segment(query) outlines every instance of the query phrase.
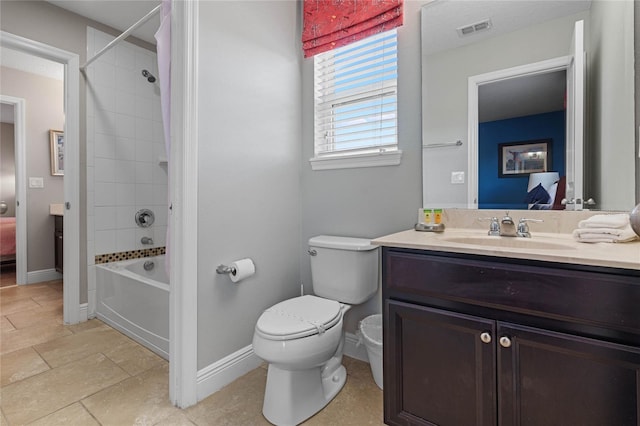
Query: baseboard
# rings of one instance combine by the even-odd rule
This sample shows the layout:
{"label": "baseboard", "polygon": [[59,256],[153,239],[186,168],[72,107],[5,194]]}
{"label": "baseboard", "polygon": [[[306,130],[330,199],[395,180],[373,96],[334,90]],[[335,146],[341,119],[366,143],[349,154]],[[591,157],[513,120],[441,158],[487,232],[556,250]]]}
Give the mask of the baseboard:
{"label": "baseboard", "polygon": [[27,272],[27,284],[33,284],[48,281],[58,280],[63,278],[63,275],[54,269],[46,269],[43,270]]}
{"label": "baseboard", "polygon": [[345,355],[368,363],[369,362],[364,342],[360,343],[360,337],[356,334],[345,332],[345,344],[343,353]]}
{"label": "baseboard", "polygon": [[79,305],[79,322],[86,322],[88,319],[88,305],[87,303],[83,303]]}
{"label": "baseboard", "polygon": [[251,344],[202,369],[197,372],[197,400],[200,401],[252,370],[260,366],[263,361],[255,354]]}

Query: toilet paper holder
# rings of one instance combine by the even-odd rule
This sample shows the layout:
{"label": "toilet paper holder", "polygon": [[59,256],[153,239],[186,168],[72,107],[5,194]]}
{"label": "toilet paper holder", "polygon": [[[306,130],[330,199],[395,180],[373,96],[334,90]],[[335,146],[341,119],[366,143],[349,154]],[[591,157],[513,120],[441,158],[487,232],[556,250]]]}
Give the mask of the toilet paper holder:
{"label": "toilet paper holder", "polygon": [[236,268],[234,267],[229,266],[221,264],[216,268],[216,272],[219,274],[235,274],[236,272]]}

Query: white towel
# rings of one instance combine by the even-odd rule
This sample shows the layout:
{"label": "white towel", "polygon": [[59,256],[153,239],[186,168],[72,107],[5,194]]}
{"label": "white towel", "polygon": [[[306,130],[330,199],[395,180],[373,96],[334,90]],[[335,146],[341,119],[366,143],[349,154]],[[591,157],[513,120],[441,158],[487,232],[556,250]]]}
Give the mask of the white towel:
{"label": "white towel", "polygon": [[573,236],[578,242],[591,243],[603,242],[614,243],[622,243],[636,240],[638,237],[628,223],[627,226],[621,229],[613,228],[584,228],[573,230]]}
{"label": "white towel", "polygon": [[613,228],[622,229],[626,228],[629,224],[629,214],[613,214],[607,215],[603,214],[599,214],[591,217],[587,219],[580,221],[578,225],[579,228]]}

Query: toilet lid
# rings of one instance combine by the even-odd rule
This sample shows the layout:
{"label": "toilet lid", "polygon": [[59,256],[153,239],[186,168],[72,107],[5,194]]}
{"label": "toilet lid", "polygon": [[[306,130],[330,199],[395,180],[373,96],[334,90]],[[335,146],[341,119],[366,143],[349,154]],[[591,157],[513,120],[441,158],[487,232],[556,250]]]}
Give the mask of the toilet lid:
{"label": "toilet lid", "polygon": [[274,340],[286,340],[305,337],[323,332],[338,323],[341,318],[340,302],[309,295],[306,295],[281,302],[264,311],[258,320],[255,329],[266,338]]}

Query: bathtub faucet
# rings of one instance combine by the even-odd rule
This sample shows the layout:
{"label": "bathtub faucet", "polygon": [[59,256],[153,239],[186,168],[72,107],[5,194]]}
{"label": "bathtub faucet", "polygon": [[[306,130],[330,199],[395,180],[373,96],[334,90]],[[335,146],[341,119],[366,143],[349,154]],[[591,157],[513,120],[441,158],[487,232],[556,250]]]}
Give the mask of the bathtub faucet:
{"label": "bathtub faucet", "polygon": [[141,243],[145,245],[153,245],[153,239],[145,236],[141,238]]}

